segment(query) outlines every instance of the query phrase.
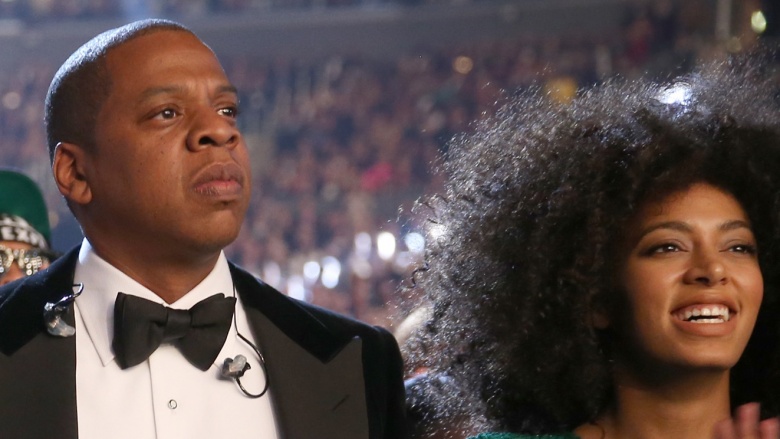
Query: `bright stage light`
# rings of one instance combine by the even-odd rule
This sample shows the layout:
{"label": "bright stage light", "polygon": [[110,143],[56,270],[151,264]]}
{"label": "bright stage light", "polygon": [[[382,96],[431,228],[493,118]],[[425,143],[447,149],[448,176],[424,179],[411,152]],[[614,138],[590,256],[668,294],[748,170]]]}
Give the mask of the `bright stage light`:
{"label": "bright stage light", "polygon": [[761,10],[759,10],[752,13],[751,18],[751,29],[758,34],[765,32],[767,27],[767,22],[766,18],[764,14]]}

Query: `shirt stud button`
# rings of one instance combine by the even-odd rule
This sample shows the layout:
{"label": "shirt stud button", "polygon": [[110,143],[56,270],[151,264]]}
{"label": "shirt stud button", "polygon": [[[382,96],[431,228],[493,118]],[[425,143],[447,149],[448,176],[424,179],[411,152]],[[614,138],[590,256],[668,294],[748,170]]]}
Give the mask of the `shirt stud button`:
{"label": "shirt stud button", "polygon": [[168,401],[168,408],[173,410],[177,408],[178,406],[177,401],[173,399],[172,399]]}

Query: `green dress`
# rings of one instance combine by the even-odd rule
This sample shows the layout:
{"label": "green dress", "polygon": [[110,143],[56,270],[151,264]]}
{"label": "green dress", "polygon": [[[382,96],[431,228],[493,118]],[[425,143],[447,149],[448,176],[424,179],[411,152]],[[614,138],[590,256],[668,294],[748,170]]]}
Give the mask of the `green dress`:
{"label": "green dress", "polygon": [[513,434],[515,433],[483,433],[468,439],[579,439],[579,436],[572,433],[566,433],[550,435],[549,434],[541,435]]}

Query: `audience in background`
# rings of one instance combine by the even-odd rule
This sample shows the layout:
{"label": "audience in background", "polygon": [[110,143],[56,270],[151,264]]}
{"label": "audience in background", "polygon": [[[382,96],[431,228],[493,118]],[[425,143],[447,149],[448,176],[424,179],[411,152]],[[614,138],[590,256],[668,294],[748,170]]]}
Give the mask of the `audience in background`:
{"label": "audience in background", "polygon": [[[614,75],[633,76],[643,71],[670,71],[673,65],[685,69],[682,59],[694,59],[696,34],[702,29],[673,1],[671,9],[640,10],[626,19],[625,35],[570,35],[559,37],[528,37],[517,40],[483,42],[434,50],[423,50],[395,59],[330,56],[313,63],[253,57],[251,53],[220,59],[242,94],[242,127],[252,152],[255,181],[254,198],[241,236],[229,250],[230,257],[282,291],[376,324],[389,326],[391,314],[398,313],[386,305],[397,300],[397,288],[421,256],[419,237],[422,226],[410,210],[413,203],[421,194],[436,192],[442,184],[430,171],[447,151],[447,141],[455,134],[470,130],[469,122],[488,116],[496,103],[515,90],[540,85],[564,103],[578,89]],[[66,208],[52,184],[41,123],[43,97],[57,61],[36,58],[33,53],[22,66],[0,78],[0,163],[19,167],[42,185],[47,202],[52,208],[53,228],[64,231],[70,223]],[[0,4],[0,16],[39,20],[67,16],[81,19],[120,13],[120,1],[74,2],[16,1]],[[158,0],[146,2],[152,13],[179,14],[258,8],[258,2],[250,0],[195,1]],[[357,1],[278,1],[267,4],[351,4]],[[386,238],[381,253],[377,247],[378,234],[384,231],[396,240]]]}
{"label": "audience in background", "polygon": [[[90,1],[68,0],[5,0],[0,3],[0,18],[13,18],[31,22],[41,22],[68,19],[82,19],[118,18],[130,13],[144,13],[150,15],[160,15],[184,17],[201,17],[208,14],[220,13],[224,14],[276,10],[298,10],[351,7],[356,8],[391,6],[443,5],[485,2],[490,0],[132,0],[94,0]],[[665,5],[671,1],[661,1],[649,11],[646,17],[655,24],[675,15],[668,13],[668,9]],[[635,0],[638,7],[643,8],[651,2]]]}
{"label": "audience in background", "polygon": [[28,177],[18,172],[8,169],[0,169],[0,285],[4,285],[13,281],[33,274],[48,267],[55,255],[50,250],[51,237],[47,209],[37,185]]}

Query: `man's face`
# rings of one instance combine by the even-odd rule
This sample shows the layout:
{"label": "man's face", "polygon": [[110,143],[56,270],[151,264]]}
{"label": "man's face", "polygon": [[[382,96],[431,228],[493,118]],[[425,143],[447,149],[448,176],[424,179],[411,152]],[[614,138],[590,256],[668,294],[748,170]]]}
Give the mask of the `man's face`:
{"label": "man's face", "polygon": [[110,92],[98,115],[95,130],[95,148],[85,156],[84,173],[92,194],[82,219],[88,236],[95,246],[108,251],[134,249],[155,253],[148,256],[161,257],[201,256],[212,254],[234,240],[240,228],[249,200],[251,182],[247,150],[236,123],[237,95],[213,53],[194,36],[185,32],[163,30],[135,38],[111,50],[106,60],[111,81]]}

